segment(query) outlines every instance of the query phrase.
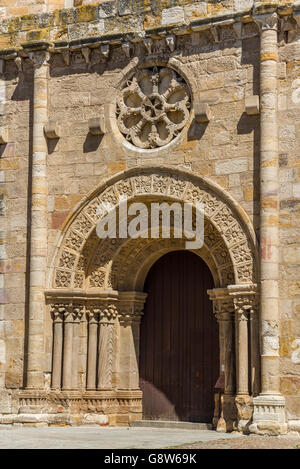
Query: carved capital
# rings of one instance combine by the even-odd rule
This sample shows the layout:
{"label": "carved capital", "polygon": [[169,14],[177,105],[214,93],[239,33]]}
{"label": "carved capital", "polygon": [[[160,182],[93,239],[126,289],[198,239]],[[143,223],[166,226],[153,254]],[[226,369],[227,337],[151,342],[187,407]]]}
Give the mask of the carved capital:
{"label": "carved capital", "polygon": [[257,300],[258,302],[257,293],[257,284],[245,284],[243,285],[232,285],[227,287],[229,294],[233,300],[236,318],[236,319],[240,321],[249,319],[249,315],[257,310]]}
{"label": "carved capital", "polygon": [[56,304],[51,304],[51,312],[52,318],[54,323],[62,323],[63,321],[63,314],[65,310],[65,306],[64,305],[59,303],[54,303]]}
{"label": "carved capital", "polygon": [[136,304],[130,302],[126,303],[127,302],[123,302],[120,304],[119,315],[119,320],[121,324],[127,324],[129,325],[133,323],[140,323],[141,318],[143,313],[143,305],[134,305]]}
{"label": "carved capital", "polygon": [[113,304],[105,304],[101,307],[100,314],[100,323],[114,323],[114,321],[117,316],[117,307]]}
{"label": "carved capital", "polygon": [[73,307],[72,303],[69,303],[65,305],[64,318],[64,323],[73,323],[74,319],[73,311]]}
{"label": "carved capital", "polygon": [[73,314],[74,322],[79,323],[81,322],[85,309],[84,305],[82,304],[73,304]]}
{"label": "carved capital", "polygon": [[273,12],[274,13],[267,13],[260,15],[254,16],[254,20],[258,26],[261,32],[268,30],[273,30],[277,31],[278,29],[278,18],[277,13]]}
{"label": "carved capital", "polygon": [[231,320],[234,311],[234,307],[232,298],[228,294],[227,288],[217,288],[212,290],[208,290],[209,297],[213,303],[213,310],[216,317],[218,321],[222,321]]}
{"label": "carved capital", "polygon": [[86,308],[86,316],[89,324],[97,324],[99,320],[100,309],[99,304],[94,305],[92,304],[88,304]]}
{"label": "carved capital", "polygon": [[44,65],[48,64],[50,57],[50,53],[47,51],[42,51],[38,50],[40,51],[30,51],[28,54],[28,56],[33,65],[34,68],[37,69]]}

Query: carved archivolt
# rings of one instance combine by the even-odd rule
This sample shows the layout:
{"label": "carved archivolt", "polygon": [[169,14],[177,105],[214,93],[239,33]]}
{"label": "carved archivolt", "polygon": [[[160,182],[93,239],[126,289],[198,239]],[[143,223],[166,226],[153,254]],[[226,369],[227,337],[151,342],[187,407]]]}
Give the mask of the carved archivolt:
{"label": "carved archivolt", "polygon": [[70,221],[65,232],[55,261],[53,283],[53,288],[115,288],[126,289],[125,283],[138,277],[138,273],[147,263],[155,251],[167,252],[176,249],[181,249],[182,240],[168,239],[155,240],[147,239],[112,239],[98,240],[95,230],[99,217],[98,206],[107,203],[117,207],[125,194],[129,201],[138,200],[146,201],[155,199],[160,201],[171,200],[179,202],[189,202],[194,205],[198,202],[203,202],[205,213],[205,244],[200,255],[205,258],[212,271],[216,271],[219,278],[219,287],[231,284],[242,284],[255,282],[256,258],[255,236],[246,215],[222,189],[205,178],[197,177],[186,171],[180,171],[173,168],[151,168],[140,170],[136,168],[114,177],[112,181],[90,195]]}
{"label": "carved archivolt", "polygon": [[117,103],[117,120],[119,129],[126,139],[139,148],[147,149],[151,149],[164,146],[176,137],[183,128],[189,119],[190,97],[188,88],[182,77],[171,68],[161,67],[144,68],[138,72],[126,82]]}

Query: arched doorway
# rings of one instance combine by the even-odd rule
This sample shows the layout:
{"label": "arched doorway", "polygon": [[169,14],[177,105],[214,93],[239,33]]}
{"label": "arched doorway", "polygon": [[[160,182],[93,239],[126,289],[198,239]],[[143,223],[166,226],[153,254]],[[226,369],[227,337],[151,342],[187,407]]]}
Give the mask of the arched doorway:
{"label": "arched doorway", "polygon": [[139,361],[140,385],[143,392],[143,419],[154,419],[211,422],[213,415],[213,389],[219,375],[219,348],[218,325],[212,311],[212,306],[206,291],[215,287],[210,270],[200,257],[190,251],[173,251],[161,257],[150,269],[145,284],[145,290],[148,294],[140,331],[140,357]]}

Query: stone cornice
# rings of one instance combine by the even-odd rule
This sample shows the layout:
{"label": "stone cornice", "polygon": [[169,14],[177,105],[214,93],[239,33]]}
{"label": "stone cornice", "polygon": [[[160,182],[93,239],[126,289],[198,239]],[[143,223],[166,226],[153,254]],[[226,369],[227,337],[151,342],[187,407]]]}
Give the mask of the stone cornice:
{"label": "stone cornice", "polygon": [[[238,23],[248,23],[254,21],[254,17],[266,14],[277,13],[279,17],[291,16],[300,12],[300,3],[290,3],[280,5],[280,2],[272,3],[256,3],[252,8],[240,11],[229,10],[225,8],[219,10],[219,14],[204,14],[197,18],[185,16],[184,21],[171,24],[161,24],[161,11],[156,12],[157,23],[146,25],[146,15],[147,9],[140,8],[138,12],[133,11],[127,14],[129,21],[124,25],[124,15],[119,12],[108,16],[100,16],[101,4],[69,9],[41,15],[29,15],[24,17],[5,20],[0,23],[0,57],[7,60],[13,59],[17,56],[28,56],[29,52],[39,50],[48,50],[52,53],[61,53],[65,51],[73,51],[85,47],[94,48],[105,45],[109,46],[127,43],[132,44],[150,39],[165,39],[170,35],[179,36],[185,34],[190,34],[196,31],[212,30],[214,37],[217,37],[216,28]],[[185,8],[193,3],[187,0],[178,4],[178,8]],[[133,20],[138,13],[137,24],[133,26]],[[101,34],[91,34],[91,24],[94,31]],[[172,2],[172,7],[176,6],[176,2]],[[4,45],[7,38],[7,47]],[[60,28],[65,34],[60,33]],[[113,30],[113,33],[106,33]]]}

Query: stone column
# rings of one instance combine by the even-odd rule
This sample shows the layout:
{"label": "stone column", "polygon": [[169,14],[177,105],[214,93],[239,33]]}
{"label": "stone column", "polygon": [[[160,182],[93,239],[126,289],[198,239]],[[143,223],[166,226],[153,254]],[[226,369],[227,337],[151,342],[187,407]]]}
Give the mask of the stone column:
{"label": "stone column", "polygon": [[52,367],[52,389],[61,389],[62,362],[63,342],[63,310],[65,309],[60,306],[62,305],[52,305],[53,329],[53,344]]}
{"label": "stone column", "polygon": [[[278,18],[276,13],[267,13],[254,18],[260,29],[261,44],[260,49],[260,198],[260,284],[261,289],[260,294],[261,368],[261,395],[255,398],[254,421],[260,421],[260,428],[267,426],[270,421],[273,431],[276,426],[278,433],[286,431],[285,419],[283,418],[284,398],[280,395],[279,370],[279,295],[278,290],[279,268],[279,246],[278,225],[279,203],[278,150],[277,97],[278,42],[277,37]],[[274,405],[271,413],[263,411],[269,406],[272,401]]]}
{"label": "stone column", "polygon": [[83,314],[83,306],[78,304],[73,306],[73,335],[72,358],[72,389],[79,389],[79,358],[80,338],[79,336],[80,332],[80,325]]}
{"label": "stone column", "polygon": [[29,306],[28,339],[27,364],[27,388],[44,388],[44,325],[45,303],[44,292],[45,286],[47,243],[47,176],[46,171],[47,145],[43,130],[48,118],[47,108],[48,92],[48,53],[44,51],[29,52],[34,68],[34,80],[33,87],[34,91],[33,104],[32,181],[31,186],[32,195],[31,204],[30,261]]}
{"label": "stone column", "polygon": [[242,284],[240,285],[231,285],[227,287],[229,295],[233,301],[235,312],[236,346],[236,397],[235,401],[237,410],[238,429],[243,430],[248,429],[251,422],[253,411],[253,398],[249,394],[249,386],[250,380],[249,371],[250,367],[249,352],[250,345],[249,340],[250,333],[249,322],[250,314],[256,299],[257,291],[257,284]]}
{"label": "stone column", "polygon": [[98,323],[99,315],[99,311],[98,307],[90,307],[88,314],[88,323],[89,321],[88,330],[88,354],[87,377],[87,390],[96,390],[96,375],[97,357]]}
{"label": "stone column", "polygon": [[72,370],[73,348],[73,322],[74,318],[73,316],[72,305],[69,305],[66,309],[64,316],[64,334],[63,357],[63,390],[68,390],[72,389]]}
{"label": "stone column", "polygon": [[[227,288],[217,288],[208,291],[210,298],[213,302],[214,312],[219,324],[220,371],[220,376],[218,382],[224,382],[224,395],[218,395],[218,403],[219,409],[218,414],[218,420],[216,426],[217,431],[232,431],[236,416],[234,396],[235,390],[235,363],[234,340],[234,330],[233,326],[234,322],[234,312],[233,300],[229,296]],[[214,418],[217,420],[217,414]]]}
{"label": "stone column", "polygon": [[236,305],[235,317],[236,333],[236,353],[237,357],[236,362],[236,374],[237,378],[236,393],[238,395],[249,395],[248,370],[249,365],[248,356],[248,324],[249,312],[241,305]]}
{"label": "stone column", "polygon": [[228,312],[223,312],[221,316],[223,324],[224,332],[225,366],[225,380],[224,393],[231,396],[234,395],[235,389],[235,361],[234,342],[233,313],[232,311],[228,310]]}
{"label": "stone column", "polygon": [[115,305],[109,305],[102,309],[100,314],[99,329],[98,356],[97,383],[97,390],[106,389],[112,389],[112,371],[114,348],[114,325],[117,312]]}
{"label": "stone column", "polygon": [[260,391],[260,358],[259,323],[258,312],[256,302],[250,311],[250,323],[251,357],[250,361],[251,365],[251,374],[250,379],[252,396],[254,397],[258,395]]}

